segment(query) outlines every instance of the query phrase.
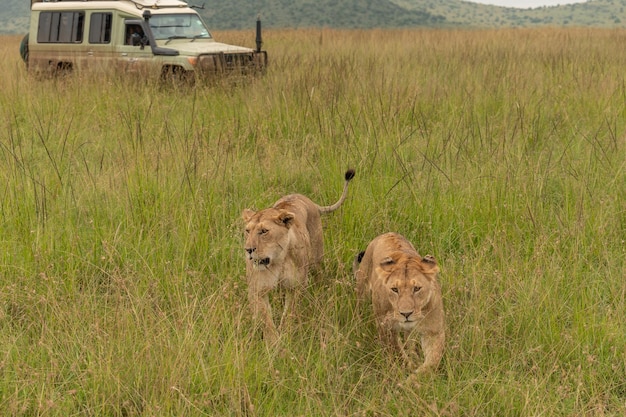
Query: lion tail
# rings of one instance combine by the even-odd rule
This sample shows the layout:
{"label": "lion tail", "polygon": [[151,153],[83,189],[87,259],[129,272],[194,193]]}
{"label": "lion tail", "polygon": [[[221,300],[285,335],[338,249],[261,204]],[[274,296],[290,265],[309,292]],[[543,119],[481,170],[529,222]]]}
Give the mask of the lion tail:
{"label": "lion tail", "polygon": [[332,212],[338,209],[343,203],[347,197],[348,191],[349,182],[354,178],[355,174],[355,169],[348,169],[345,173],[344,177],[345,179],[342,195],[337,202],[329,206],[319,206],[319,211],[323,214]]}

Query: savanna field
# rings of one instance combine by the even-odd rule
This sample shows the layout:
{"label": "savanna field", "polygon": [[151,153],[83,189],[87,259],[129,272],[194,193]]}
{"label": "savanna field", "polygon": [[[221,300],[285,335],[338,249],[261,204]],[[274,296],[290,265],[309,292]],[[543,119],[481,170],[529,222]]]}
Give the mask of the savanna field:
{"label": "savanna field", "polygon": [[[626,407],[626,30],[558,29],[479,31],[346,31],[304,30],[266,30],[264,40],[272,64],[264,76],[177,87],[122,74],[99,77],[76,74],[55,79],[29,76],[18,54],[20,37],[2,37],[0,53],[0,411],[11,416],[624,416]],[[357,311],[351,260],[377,235],[390,230],[404,234],[422,254],[433,254],[440,264],[448,343],[438,372],[408,385],[409,370],[378,343],[370,309]],[[356,168],[348,199],[341,209],[324,217],[326,255],[321,271],[314,275],[292,325],[274,349],[268,349],[250,316],[246,297],[242,209],[267,207],[283,195],[299,191],[322,205],[337,201],[345,169]],[[217,40],[254,47],[254,32],[214,32]]]}

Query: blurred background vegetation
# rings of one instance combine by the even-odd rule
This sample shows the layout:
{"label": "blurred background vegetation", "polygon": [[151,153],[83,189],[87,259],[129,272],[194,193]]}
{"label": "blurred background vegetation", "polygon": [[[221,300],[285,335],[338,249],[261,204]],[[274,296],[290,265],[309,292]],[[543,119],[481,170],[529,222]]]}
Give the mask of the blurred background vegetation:
{"label": "blurred background vegetation", "polygon": [[[266,28],[359,28],[464,27],[488,28],[553,26],[564,27],[622,27],[626,19],[626,0],[592,0],[584,3],[532,9],[509,8],[472,3],[460,0],[346,0],[339,2],[332,0],[296,0],[292,1],[276,0],[251,1],[245,0],[234,0],[227,2],[215,0],[193,0],[188,3],[204,6],[200,11],[211,29],[218,30],[254,28],[256,17],[260,16]],[[0,0],[0,34],[26,33],[28,26],[29,1],[21,0]]]}

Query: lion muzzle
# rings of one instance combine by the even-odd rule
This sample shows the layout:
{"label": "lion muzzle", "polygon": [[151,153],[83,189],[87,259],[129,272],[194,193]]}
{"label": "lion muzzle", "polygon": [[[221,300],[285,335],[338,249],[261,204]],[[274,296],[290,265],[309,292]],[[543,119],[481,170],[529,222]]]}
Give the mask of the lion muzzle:
{"label": "lion muzzle", "polygon": [[255,258],[249,257],[252,262],[253,267],[257,269],[266,269],[269,265],[271,261],[269,257],[263,258]]}

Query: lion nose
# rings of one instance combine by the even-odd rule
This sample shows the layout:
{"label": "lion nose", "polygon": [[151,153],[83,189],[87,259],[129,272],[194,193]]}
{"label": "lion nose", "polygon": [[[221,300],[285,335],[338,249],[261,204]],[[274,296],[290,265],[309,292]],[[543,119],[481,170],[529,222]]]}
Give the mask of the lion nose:
{"label": "lion nose", "polygon": [[413,314],[413,311],[409,311],[411,312],[401,312],[400,314],[406,318],[404,319],[407,319],[408,321],[409,317]]}
{"label": "lion nose", "polygon": [[248,254],[252,254],[256,249],[257,248],[247,248],[245,249]]}

